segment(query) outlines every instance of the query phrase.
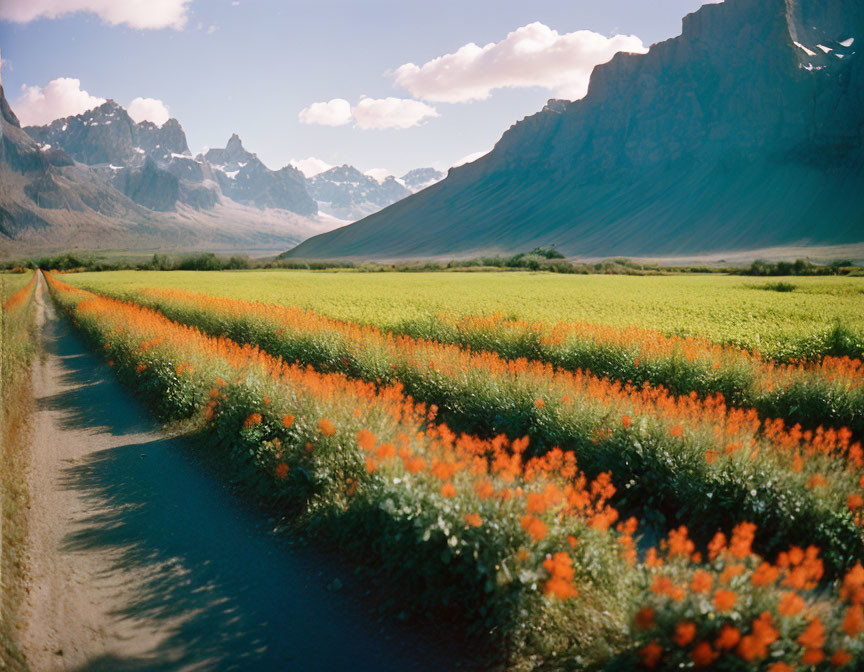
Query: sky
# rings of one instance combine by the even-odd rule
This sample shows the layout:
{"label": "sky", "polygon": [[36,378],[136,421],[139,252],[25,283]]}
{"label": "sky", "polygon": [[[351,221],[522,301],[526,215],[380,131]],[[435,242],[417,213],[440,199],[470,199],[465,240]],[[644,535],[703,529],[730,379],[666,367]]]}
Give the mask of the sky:
{"label": "sky", "polygon": [[246,146],[274,170],[292,161],[310,173],[329,165],[352,164],[365,171],[401,175],[413,168],[431,166],[442,170],[490,150],[506,129],[519,120],[540,110],[549,98],[576,99],[584,95],[591,69],[618,51],[642,51],[654,43],[680,34],[682,16],[699,8],[702,0],[260,0],[0,0],[0,49],[2,53],[2,83],[12,107],[25,122],[44,123],[51,118],[78,113],[110,97],[129,109],[133,117],[161,123],[169,115],[181,121],[193,154],[207,147],[222,147],[235,131]]}

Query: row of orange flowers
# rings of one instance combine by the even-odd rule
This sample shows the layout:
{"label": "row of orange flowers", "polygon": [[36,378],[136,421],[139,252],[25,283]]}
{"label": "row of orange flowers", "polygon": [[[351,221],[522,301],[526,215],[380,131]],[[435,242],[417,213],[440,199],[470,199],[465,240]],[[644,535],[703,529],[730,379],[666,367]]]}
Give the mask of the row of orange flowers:
{"label": "row of orange flowers", "polygon": [[28,283],[5,300],[2,307],[3,311],[10,312],[15,310],[27,302],[33,295],[35,290],[37,279],[37,275],[34,271]]}
{"label": "row of orange flowers", "polygon": [[576,343],[586,342],[628,351],[636,366],[673,356],[689,362],[702,362],[709,368],[715,370],[726,367],[747,366],[766,385],[787,384],[787,380],[802,372],[817,372],[831,380],[841,380],[852,386],[864,384],[864,363],[860,359],[827,355],[816,361],[797,360],[782,362],[767,359],[757,350],[750,351],[741,348],[716,343],[704,338],[667,335],[659,331],[633,325],[622,328],[593,323],[577,322],[560,322],[553,324],[508,318],[499,313],[482,316],[459,316],[444,314],[437,315],[432,330],[458,342],[484,338],[512,343],[519,341],[534,341],[546,346],[564,349]]}
{"label": "row of orange flowers", "polygon": [[[396,386],[377,386],[283,362],[259,350],[174,323],[152,310],[79,292],[51,278],[52,289],[82,327],[101,344],[117,372],[147,390],[157,381],[160,397],[197,398],[196,408],[216,436],[229,434],[237,455],[252,451],[277,488],[294,486],[296,474],[330,481],[308,508],[326,518],[355,511],[388,511],[387,525],[399,519],[415,540],[411,558],[391,558],[393,571],[403,571],[408,560],[435,590],[444,591],[459,578],[459,590],[489,609],[518,609],[518,619],[503,618],[498,628],[517,642],[529,665],[557,664],[561,669],[581,669],[587,660],[619,670],[627,661],[653,669],[678,669],[680,662],[719,669],[759,669],[759,665],[816,665],[841,667],[861,660],[860,611],[864,570],[857,566],[845,576],[836,599],[813,591],[824,574],[817,549],[792,549],[767,564],[750,551],[756,527],[742,523],[727,540],[719,534],[702,555],[683,529],[674,530],[658,550],[649,550],[643,563],[637,563],[634,518],[622,522],[608,501],[616,492],[608,473],[589,482],[579,470],[573,452],[552,449],[542,457],[526,457],[529,441],[459,435],[435,421],[435,409],[416,404]],[[465,592],[464,562],[482,575],[482,590]],[[428,554],[438,538],[450,556]]]}
{"label": "row of orange flowers", "polygon": [[[582,465],[594,475],[611,469],[631,485],[631,498],[660,485],[646,482],[644,473],[661,474],[671,480],[664,489],[668,508],[694,507],[694,516],[705,521],[702,534],[725,522],[719,514],[775,519],[787,517],[790,531],[802,526],[812,542],[824,546],[833,570],[848,565],[849,558],[862,553],[861,532],[854,527],[862,499],[864,470],[861,446],[847,429],[787,427],[782,420],[761,420],[755,409],[729,408],[721,396],[674,395],[662,386],[632,385],[527,359],[505,360],[495,353],[378,332],[376,328],[341,322],[307,311],[170,290],[145,290],[145,299],[174,319],[258,345],[289,360],[383,384],[402,383],[415,398],[439,406],[448,422],[468,432],[506,433],[514,437],[530,432],[535,451],[556,445],[577,451]],[[719,487],[732,501],[704,500],[708,490]],[[670,457],[680,466],[670,470],[661,461]],[[794,494],[800,505],[788,505],[788,494]],[[854,512],[845,521],[841,516],[846,510]],[[782,544],[785,538],[774,536],[774,544]]]}
{"label": "row of orange flowers", "polygon": [[[699,339],[675,337],[635,326],[622,329],[603,325],[565,322],[554,325],[505,319],[500,315],[469,317],[439,315],[434,318],[401,324],[394,329],[399,335],[498,353],[502,358],[512,360],[523,358],[545,362],[571,371],[589,370],[599,377],[665,386],[678,395],[694,391],[702,397],[721,393],[731,405],[757,408],[763,417],[779,417],[791,424],[798,422],[814,429],[820,424],[850,427],[856,435],[864,437],[864,365],[860,359],[827,356],[815,363],[799,362],[780,364],[762,359],[760,355]],[[248,315],[265,315],[290,324],[298,321],[325,331],[349,329],[353,325],[293,307],[267,305],[168,289],[164,290],[144,290],[141,295],[161,304],[165,301],[205,304],[214,312],[239,310]],[[381,333],[374,325],[369,330]]]}

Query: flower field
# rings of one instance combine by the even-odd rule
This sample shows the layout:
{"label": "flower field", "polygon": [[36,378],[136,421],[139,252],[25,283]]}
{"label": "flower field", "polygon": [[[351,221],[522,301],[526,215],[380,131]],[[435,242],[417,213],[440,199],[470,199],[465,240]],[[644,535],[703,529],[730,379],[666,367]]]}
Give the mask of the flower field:
{"label": "flower field", "polygon": [[[226,272],[144,272],[128,271],[79,274],[70,282],[92,290],[124,291],[148,288],[177,288],[240,299],[305,308],[344,321],[376,325],[385,330],[402,330],[408,325],[427,322],[438,315],[473,316],[500,313],[511,319],[550,324],[577,322],[625,328],[635,324],[667,335],[688,336],[761,352],[765,358],[780,361],[820,357],[826,354],[860,356],[864,353],[864,283],[861,278],[793,278],[794,292],[770,292],[770,279],[714,275],[636,277],[615,275],[567,276],[545,273],[384,273],[269,271]],[[850,342],[834,337],[838,324]]]}
{"label": "flower field", "polygon": [[[681,669],[763,670],[858,669],[864,664],[864,482],[862,365],[854,355],[862,334],[853,319],[837,330],[826,321],[823,335],[774,336],[773,352],[725,338],[601,322],[524,319],[444,313],[396,320],[373,313],[361,322],[335,318],[332,312],[217,296],[223,287],[197,293],[164,285],[168,274],[140,273],[124,283],[122,274],[47,276],[53,298],[117,373],[164,421],[184,424],[257,500],[280,511],[305,533],[387,579],[404,598],[400,607],[431,618],[455,619],[509,669]],[[840,313],[857,300],[839,283]]]}

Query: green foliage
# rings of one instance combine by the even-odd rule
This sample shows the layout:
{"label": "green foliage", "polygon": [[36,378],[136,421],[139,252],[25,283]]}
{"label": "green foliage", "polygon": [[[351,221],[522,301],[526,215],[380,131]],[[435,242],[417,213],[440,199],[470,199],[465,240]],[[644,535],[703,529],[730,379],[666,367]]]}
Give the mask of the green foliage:
{"label": "green foliage", "polygon": [[816,265],[805,259],[799,259],[794,262],[780,261],[773,263],[762,260],[755,260],[744,274],[758,276],[801,276],[838,275],[847,266],[852,266],[851,262],[839,261],[823,266]]}
{"label": "green foliage", "polygon": [[785,292],[791,292],[797,290],[797,285],[792,283],[784,282],[774,282],[763,285],[762,284],[762,288],[768,291]]}

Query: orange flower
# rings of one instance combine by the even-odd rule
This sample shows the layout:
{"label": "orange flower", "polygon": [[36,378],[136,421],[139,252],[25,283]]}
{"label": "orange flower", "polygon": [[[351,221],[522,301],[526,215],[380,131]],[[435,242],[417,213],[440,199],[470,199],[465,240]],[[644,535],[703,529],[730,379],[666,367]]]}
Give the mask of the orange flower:
{"label": "orange flower", "polygon": [[285,479],[287,476],[289,471],[289,467],[286,463],[282,462],[277,465],[275,472],[276,477],[280,479]]}
{"label": "orange flower", "polygon": [[336,427],[330,420],[326,418],[322,418],[318,424],[318,429],[326,436],[333,436],[336,432]]}
{"label": "orange flower", "polygon": [[751,584],[757,587],[762,587],[770,585],[778,580],[780,570],[769,563],[763,561],[758,568],[754,572],[751,578]]}
{"label": "orange flower", "polygon": [[522,516],[521,523],[523,528],[535,541],[539,541],[546,537],[548,529],[546,525],[539,519],[531,515]]}
{"label": "orange flower", "polygon": [[691,653],[691,657],[696,667],[706,667],[712,664],[715,658],[717,658],[718,654],[714,652],[710,644],[703,641],[696,645]]}
{"label": "orange flower", "polygon": [[845,633],[851,637],[859,635],[864,629],[864,608],[859,604],[848,607],[845,613],[842,628]]}
{"label": "orange flower", "polygon": [[767,672],[794,672],[794,668],[786,663],[780,661],[774,663],[767,668]]}
{"label": "orange flower", "polygon": [[825,654],[821,649],[815,648],[806,649],[802,657],[802,662],[809,665],[817,664],[821,662],[825,659]]}
{"label": "orange flower", "polygon": [[853,511],[858,509],[864,506],[864,498],[856,493],[849,496],[847,502],[847,506],[849,510]]}
{"label": "orange flower", "polygon": [[294,416],[291,414],[286,414],[283,418],[283,424],[285,428],[289,428],[293,425],[294,421]]}
{"label": "orange flower", "polygon": [[535,400],[535,407],[538,409],[542,409],[545,405],[545,400],[541,398],[539,398]]}
{"label": "orange flower", "polygon": [[489,480],[484,480],[479,482],[475,486],[475,491],[480,499],[485,499],[493,495],[495,491],[493,484]]}
{"label": "orange flower", "polygon": [[721,532],[717,532],[708,546],[709,558],[710,560],[714,560],[726,547],[726,536]]}
{"label": "orange flower", "polygon": [[671,530],[669,534],[667,543],[670,557],[678,555],[688,556],[694,552],[694,543],[688,539],[688,531],[685,526],[681,526],[676,530]]}
{"label": "orange flower", "polygon": [[831,663],[833,667],[838,668],[842,667],[846,665],[853,660],[853,656],[846,651],[841,649],[835,652],[831,659]]}
{"label": "orange flower", "polygon": [[810,478],[807,483],[807,487],[812,489],[818,487],[827,485],[824,477],[820,474],[816,474]]}
{"label": "orange flower", "polygon": [[737,564],[732,565],[728,565],[721,574],[719,578],[719,583],[728,583],[732,579],[742,574],[746,569],[745,565]]}
{"label": "orange flower", "polygon": [[737,596],[734,592],[723,590],[716,590],[714,598],[714,604],[716,609],[721,612],[731,610],[734,606],[737,600]]}
{"label": "orange flower", "polygon": [[684,427],[680,424],[676,424],[670,428],[669,432],[671,436],[676,437],[682,437],[684,432]]}
{"label": "orange flower", "polygon": [[631,426],[632,425],[632,421],[629,415],[624,415],[622,419],[622,425],[626,428]]}
{"label": "orange flower", "polygon": [[812,619],[804,632],[795,640],[802,646],[809,649],[821,649],[825,643],[825,629],[819,617]]}
{"label": "orange flower", "polygon": [[375,448],[376,440],[374,433],[364,428],[359,431],[357,436],[358,446],[365,451],[371,451]]}
{"label": "orange flower", "polygon": [[368,473],[371,474],[376,470],[378,466],[378,462],[370,456],[365,457],[365,465]]}
{"label": "orange flower", "polygon": [[676,625],[675,632],[673,636],[673,640],[681,648],[685,647],[693,641],[696,633],[696,625],[691,621],[681,621]]}
{"label": "orange flower", "polygon": [[804,601],[796,592],[784,592],[778,605],[778,611],[782,616],[793,617],[800,613],[806,606]]}
{"label": "orange flower", "polygon": [[743,522],[735,526],[729,545],[730,552],[737,558],[742,559],[750,555],[751,551],[751,545],[754,538],[757,527],[755,524]]}
{"label": "orange flower", "polygon": [[655,623],[654,619],[655,615],[655,610],[650,607],[644,607],[638,611],[635,617],[635,624],[638,629],[643,630],[647,630],[654,627]]}
{"label": "orange flower", "polygon": [[639,655],[642,662],[648,669],[653,669],[661,659],[663,652],[663,650],[657,642],[652,642],[639,650]]}
{"label": "orange flower", "polygon": [[860,604],[864,603],[864,568],[859,561],[844,577],[842,587],[840,591],[841,596],[845,600],[855,604]]}
{"label": "orange flower", "polygon": [[457,492],[455,487],[451,481],[447,481],[441,488],[441,494],[445,497],[450,498],[456,496]]}
{"label": "orange flower", "polygon": [[247,417],[243,424],[244,428],[249,428],[256,425],[260,424],[262,422],[262,418],[261,414],[257,413],[253,413]]}
{"label": "orange flower", "polygon": [[770,612],[765,611],[753,622],[752,629],[752,634],[761,645],[765,647],[776,641],[779,637],[779,633],[774,626],[773,618]]}
{"label": "orange flower", "polygon": [[703,594],[708,594],[713,586],[713,576],[705,570],[698,569],[694,572],[691,584],[691,589],[694,593]]}
{"label": "orange flower", "polygon": [[657,568],[662,566],[663,562],[662,558],[658,555],[656,548],[651,547],[646,554],[645,562],[645,566],[651,569]]}
{"label": "orange flower", "polygon": [[721,627],[715,645],[718,649],[725,650],[731,650],[738,644],[741,638],[741,634],[739,630],[733,626],[726,624]]}
{"label": "orange flower", "polygon": [[739,657],[746,661],[750,662],[758,658],[764,657],[767,654],[766,647],[759,642],[757,638],[752,635],[747,635],[742,637],[737,647],[736,651]]}
{"label": "orange flower", "polygon": [[544,586],[544,592],[555,596],[559,599],[564,600],[577,596],[578,592],[572,584],[574,573],[572,566],[572,560],[568,554],[564,552],[558,552],[544,561],[543,566],[550,574],[550,578]]}
{"label": "orange flower", "polygon": [[464,518],[468,525],[472,527],[478,527],[482,526],[483,522],[481,517],[475,513],[470,514],[465,514]]}

